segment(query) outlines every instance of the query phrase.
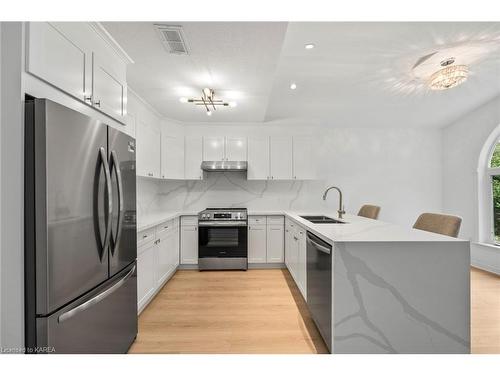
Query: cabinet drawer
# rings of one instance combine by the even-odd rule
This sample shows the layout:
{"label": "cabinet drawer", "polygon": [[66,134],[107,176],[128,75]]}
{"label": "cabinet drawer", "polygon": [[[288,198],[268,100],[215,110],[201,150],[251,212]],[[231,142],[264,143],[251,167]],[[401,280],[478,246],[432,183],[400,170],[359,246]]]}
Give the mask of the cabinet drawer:
{"label": "cabinet drawer", "polygon": [[155,228],[150,228],[148,229],[143,231],[139,233],[138,234],[137,238],[138,242],[137,245],[139,247],[144,245],[155,240]]}
{"label": "cabinet drawer", "polygon": [[267,225],[283,225],[284,223],[284,217],[282,216],[267,216]]}
{"label": "cabinet drawer", "polygon": [[174,220],[172,219],[173,220],[169,220],[157,226],[156,227],[156,237],[162,236],[166,235],[168,231],[173,229],[174,227]]}
{"label": "cabinet drawer", "polygon": [[188,225],[193,226],[197,226],[198,224],[198,217],[196,216],[182,216],[181,219],[181,225],[184,226]]}
{"label": "cabinet drawer", "polygon": [[256,225],[261,224],[265,225],[266,223],[266,216],[249,216],[248,219],[248,223],[251,224]]}

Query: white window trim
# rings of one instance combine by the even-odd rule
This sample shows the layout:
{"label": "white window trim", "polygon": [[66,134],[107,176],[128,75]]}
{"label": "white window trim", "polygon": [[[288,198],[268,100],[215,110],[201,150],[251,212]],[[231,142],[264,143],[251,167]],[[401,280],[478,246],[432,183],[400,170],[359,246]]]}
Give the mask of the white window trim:
{"label": "white window trim", "polygon": [[485,173],[485,180],[483,183],[484,188],[481,193],[485,198],[485,203],[489,209],[484,210],[483,215],[484,223],[488,229],[488,234],[486,237],[486,228],[483,229],[483,236],[485,240],[485,243],[496,246],[500,246],[500,241],[495,240],[494,219],[493,197],[492,180],[492,176],[500,176],[500,167],[490,167],[492,157],[498,143],[500,143],[500,136],[490,145],[486,160]]}

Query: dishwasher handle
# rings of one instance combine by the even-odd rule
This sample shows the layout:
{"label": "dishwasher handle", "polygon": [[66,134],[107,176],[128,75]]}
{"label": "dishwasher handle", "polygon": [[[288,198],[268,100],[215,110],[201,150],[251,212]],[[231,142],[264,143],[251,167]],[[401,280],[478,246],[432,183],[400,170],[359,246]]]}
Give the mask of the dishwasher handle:
{"label": "dishwasher handle", "polygon": [[331,246],[321,241],[323,243],[319,243],[317,239],[313,237],[313,235],[308,232],[307,233],[307,242],[316,248],[317,250],[330,255],[331,253]]}

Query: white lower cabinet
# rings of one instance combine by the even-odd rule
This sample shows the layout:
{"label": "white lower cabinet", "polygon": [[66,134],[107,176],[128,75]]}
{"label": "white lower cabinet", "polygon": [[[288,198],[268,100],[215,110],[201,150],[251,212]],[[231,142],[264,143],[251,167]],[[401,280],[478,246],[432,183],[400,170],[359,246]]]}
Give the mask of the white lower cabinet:
{"label": "white lower cabinet", "polygon": [[155,270],[156,266],[156,251],[157,247],[154,242],[149,242],[138,249],[137,266],[137,282],[138,304],[138,310],[141,311],[147,302],[154,293],[157,285],[156,282],[156,274]]}
{"label": "white lower cabinet", "polygon": [[260,215],[252,215],[248,217],[248,264],[283,264],[285,259],[284,252],[284,216],[278,215],[272,215],[268,216]]}
{"label": "white lower cabinet", "polygon": [[266,230],[267,226],[264,224],[254,224],[248,226],[248,263],[266,263],[267,259],[267,251]]}
{"label": "white lower cabinet", "polygon": [[179,263],[189,265],[194,265],[198,264],[198,229],[197,224],[186,224],[190,221],[187,221],[185,225],[182,222],[185,218],[184,216],[181,221],[180,252],[181,258]]}
{"label": "white lower cabinet", "polygon": [[180,260],[180,231],[179,218],[175,218],[173,222],[173,248],[177,250],[176,251],[172,251],[170,260],[173,269],[175,269],[179,266]]}
{"label": "white lower cabinet", "polygon": [[144,230],[138,234],[137,279],[138,307],[138,311],[141,312],[170,277],[173,275],[179,264],[179,219],[173,219],[165,222],[155,227]]}
{"label": "white lower cabinet", "polygon": [[307,264],[306,241],[306,230],[291,220],[287,219],[285,225],[285,264],[293,278],[303,297],[306,299],[307,295]]}
{"label": "white lower cabinet", "polygon": [[306,230],[300,227],[299,226],[298,233],[298,251],[297,256],[298,254],[297,261],[297,281],[299,289],[300,289],[305,300],[307,300],[307,290],[306,286],[307,278],[307,261],[306,238]]}
{"label": "white lower cabinet", "polygon": [[170,276],[175,267],[173,262],[173,258],[179,250],[175,248],[175,239],[176,231],[172,228],[168,228],[157,240],[158,258],[158,262],[157,266],[158,270],[157,279],[157,285],[159,286],[164,283],[166,279]]}
{"label": "white lower cabinet", "polygon": [[267,233],[267,263],[284,263],[284,224],[270,224],[268,218]]}

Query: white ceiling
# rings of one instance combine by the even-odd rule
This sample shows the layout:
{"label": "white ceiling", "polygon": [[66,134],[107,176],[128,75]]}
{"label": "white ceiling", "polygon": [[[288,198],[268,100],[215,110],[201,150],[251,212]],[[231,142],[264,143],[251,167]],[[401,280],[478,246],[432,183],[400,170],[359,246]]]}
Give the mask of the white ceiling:
{"label": "white ceiling", "polygon": [[[167,117],[183,121],[245,122],[262,121],[265,116],[277,64],[286,30],[287,23],[248,23],[238,22],[232,23],[186,22],[156,22],[161,24],[181,25],[190,52],[188,56],[171,54],[165,49],[156,32],[153,23],[129,22],[101,23],[133,59],[135,63],[128,68],[127,77],[128,84],[144,99]],[[201,96],[201,91],[205,86],[215,89],[216,96],[222,99],[237,102],[237,108],[219,108],[210,119],[202,107],[196,107],[192,104],[179,102],[180,97]]]}
{"label": "white ceiling", "polygon": [[[381,127],[393,126],[416,127],[444,126],[500,93],[500,23],[337,23],[333,22],[297,23],[226,23],[220,22],[162,23],[182,25],[190,51],[190,56],[171,55],[166,51],[158,38],[152,23],[121,22],[103,24],[135,61],[128,69],[128,84],[141,96],[167,117],[188,122],[258,122],[292,118],[324,123],[332,126]],[[471,74],[467,82],[455,88],[444,91],[430,91],[411,69],[420,57],[446,48],[461,55],[470,65]],[[206,86],[214,88],[221,99],[238,101],[237,108],[222,108],[209,118],[202,108],[178,102],[180,97],[198,96],[201,89]],[[309,50],[304,49],[305,43],[314,43],[316,48]],[[297,84],[297,90],[290,90],[291,81]]]}

